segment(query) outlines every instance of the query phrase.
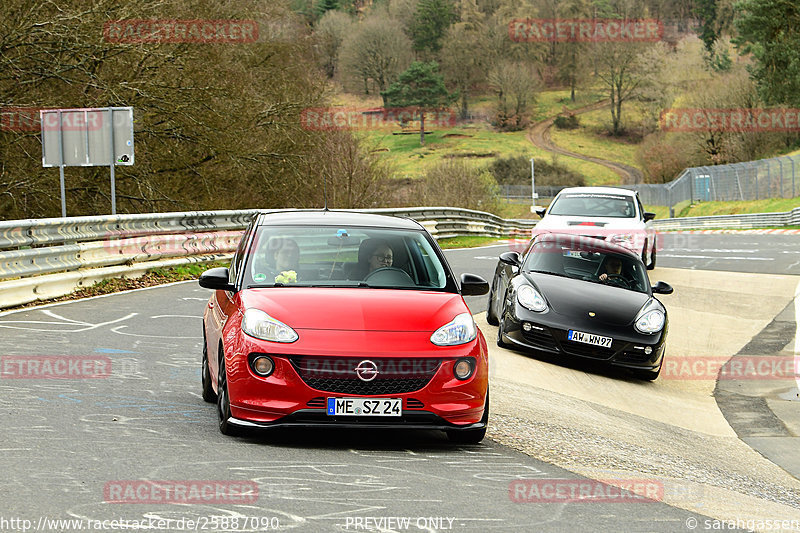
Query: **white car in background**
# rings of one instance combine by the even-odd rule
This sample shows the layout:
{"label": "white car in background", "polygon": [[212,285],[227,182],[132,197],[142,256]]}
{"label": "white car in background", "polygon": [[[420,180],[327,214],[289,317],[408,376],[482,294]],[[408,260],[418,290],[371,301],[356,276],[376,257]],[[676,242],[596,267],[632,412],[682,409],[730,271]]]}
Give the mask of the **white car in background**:
{"label": "white car in background", "polygon": [[656,263],[657,235],[651,221],[655,218],[655,213],[645,212],[636,191],[621,188],[605,187],[575,187],[562,189],[553,200],[548,208],[536,209],[536,213],[542,217],[533,230],[534,234],[545,233],[564,233],[602,239],[624,247],[641,256],[648,269],[654,269]]}

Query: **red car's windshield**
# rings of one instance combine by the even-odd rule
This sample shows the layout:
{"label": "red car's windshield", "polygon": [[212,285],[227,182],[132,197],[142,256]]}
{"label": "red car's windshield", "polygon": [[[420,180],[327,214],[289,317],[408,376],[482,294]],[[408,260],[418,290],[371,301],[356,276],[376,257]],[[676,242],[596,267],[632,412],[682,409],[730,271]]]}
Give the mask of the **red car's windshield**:
{"label": "red car's windshield", "polygon": [[446,267],[425,233],[420,231],[379,229],[355,227],[273,226],[259,226],[249,251],[245,275],[245,287],[262,286],[311,286],[445,289],[453,283]]}

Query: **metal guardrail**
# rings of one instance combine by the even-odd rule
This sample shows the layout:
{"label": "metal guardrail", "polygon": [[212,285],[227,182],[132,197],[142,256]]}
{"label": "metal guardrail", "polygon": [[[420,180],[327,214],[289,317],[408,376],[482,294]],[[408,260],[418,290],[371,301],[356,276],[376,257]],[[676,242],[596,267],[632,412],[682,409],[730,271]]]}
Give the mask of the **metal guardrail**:
{"label": "metal guardrail", "polygon": [[[117,277],[133,272],[140,274],[150,268],[229,257],[236,247],[243,229],[257,210],[144,214],[10,221],[0,221],[0,308],[62,295],[107,277]],[[437,239],[465,235],[478,235],[502,238],[528,238],[536,224],[536,220],[507,220],[485,212],[445,207],[355,210],[362,212],[407,217],[417,220]],[[658,220],[653,225],[659,230],[702,228],[755,228],[769,226],[800,225],[800,207],[789,212],[747,215],[728,215]]]}
{"label": "metal guardrail", "polygon": [[[82,217],[0,222],[0,279],[25,278],[47,274],[138,263],[170,258],[208,255],[214,257],[233,252],[237,245],[242,231],[257,210],[169,213]],[[488,213],[447,207],[358,210],[358,211],[408,217],[420,221],[436,239],[462,235],[511,236],[528,234],[536,222],[506,220]]]}

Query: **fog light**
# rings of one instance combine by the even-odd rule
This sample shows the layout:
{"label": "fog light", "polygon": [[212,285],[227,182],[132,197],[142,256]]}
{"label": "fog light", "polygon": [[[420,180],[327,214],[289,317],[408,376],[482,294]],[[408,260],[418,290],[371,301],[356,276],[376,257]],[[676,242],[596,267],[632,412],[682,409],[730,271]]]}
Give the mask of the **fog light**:
{"label": "fog light", "polygon": [[260,355],[252,359],[251,366],[255,373],[263,377],[267,377],[273,372],[274,368],[274,364],[273,360],[269,357],[264,355]]}
{"label": "fog light", "polygon": [[644,353],[648,355],[652,353],[653,350],[652,347],[648,346],[644,348]]}
{"label": "fog light", "polygon": [[474,368],[474,363],[472,359],[460,359],[455,362],[454,368],[454,374],[457,379],[461,380],[465,380],[469,378],[473,374]]}
{"label": "fog light", "polygon": [[530,332],[532,328],[531,324],[527,322],[524,322],[522,325],[523,330],[527,332]]}

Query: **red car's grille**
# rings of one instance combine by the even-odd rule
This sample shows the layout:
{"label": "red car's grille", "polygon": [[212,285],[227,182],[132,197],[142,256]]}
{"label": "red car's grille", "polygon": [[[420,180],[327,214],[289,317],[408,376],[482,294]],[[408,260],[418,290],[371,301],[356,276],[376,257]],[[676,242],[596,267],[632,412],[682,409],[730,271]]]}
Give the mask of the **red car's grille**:
{"label": "red car's grille", "polygon": [[[370,395],[377,396],[399,394],[417,391],[425,387],[441,365],[441,359],[427,358],[377,358],[371,359],[304,356],[297,356],[288,358],[298,374],[308,386],[317,390],[339,394]],[[360,372],[368,381],[359,377]]]}

